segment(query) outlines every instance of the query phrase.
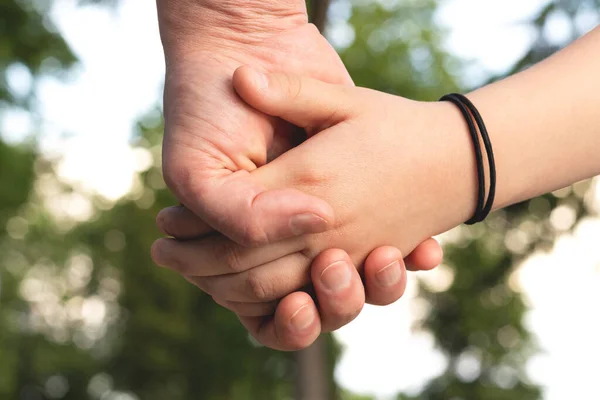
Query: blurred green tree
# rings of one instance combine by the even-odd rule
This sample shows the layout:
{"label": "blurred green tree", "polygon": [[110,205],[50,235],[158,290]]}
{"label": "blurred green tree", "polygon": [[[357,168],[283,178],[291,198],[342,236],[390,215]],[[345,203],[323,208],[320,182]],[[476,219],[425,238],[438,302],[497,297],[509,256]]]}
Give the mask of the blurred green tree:
{"label": "blurred green tree", "polygon": [[[28,306],[18,294],[19,284],[23,271],[28,265],[25,255],[19,251],[20,246],[14,246],[14,241],[23,241],[29,230],[29,224],[22,215],[34,184],[34,165],[36,157],[32,144],[13,146],[4,143],[0,136],[0,361],[0,398],[19,398],[19,393],[27,396],[28,390],[22,383],[27,381],[31,371],[30,363],[34,356],[34,347],[44,341],[27,335],[21,327]],[[14,92],[8,84],[8,76],[17,69],[24,70],[34,79],[43,73],[52,73],[56,72],[45,60],[52,60],[52,65],[62,68],[72,65],[75,59],[62,38],[52,31],[51,23],[44,20],[41,4],[32,4],[10,0],[0,1],[0,115],[20,107],[27,107],[32,92]],[[52,347],[43,344],[38,357]]]}

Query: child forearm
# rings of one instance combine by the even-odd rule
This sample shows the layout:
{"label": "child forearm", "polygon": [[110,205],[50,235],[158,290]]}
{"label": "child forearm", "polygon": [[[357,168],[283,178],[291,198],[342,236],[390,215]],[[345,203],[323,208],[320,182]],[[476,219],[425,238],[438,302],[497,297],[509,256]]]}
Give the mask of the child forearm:
{"label": "child forearm", "polygon": [[504,80],[479,89],[468,96],[477,106],[484,118],[493,144],[498,174],[496,209],[563,187],[580,180],[600,174],[600,27],[596,29],[548,59],[529,69]]}

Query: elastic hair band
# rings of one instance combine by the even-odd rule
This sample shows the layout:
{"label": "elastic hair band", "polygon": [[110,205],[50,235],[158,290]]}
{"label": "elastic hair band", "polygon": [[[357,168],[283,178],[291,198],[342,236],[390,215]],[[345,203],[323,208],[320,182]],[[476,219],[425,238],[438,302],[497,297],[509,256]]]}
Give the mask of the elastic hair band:
{"label": "elastic hair band", "polygon": [[[439,101],[449,101],[456,105],[460,110],[468,125],[470,135],[474,145],[477,166],[478,188],[478,196],[476,209],[472,218],[465,223],[471,225],[484,221],[491,211],[494,202],[496,190],[496,170],[493,150],[486,127],[480,114],[475,106],[468,98],[461,94],[456,93],[452,93],[442,97]],[[486,187],[485,180],[485,172],[482,152],[479,140],[479,134],[481,135],[488,159],[490,178],[490,189],[486,202],[485,198]]]}

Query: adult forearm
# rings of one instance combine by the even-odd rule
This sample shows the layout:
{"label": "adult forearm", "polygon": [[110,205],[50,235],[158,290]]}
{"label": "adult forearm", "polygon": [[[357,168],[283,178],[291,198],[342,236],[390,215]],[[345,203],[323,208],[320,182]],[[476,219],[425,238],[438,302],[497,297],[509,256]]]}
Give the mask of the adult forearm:
{"label": "adult forearm", "polygon": [[580,180],[600,174],[600,27],[538,65],[507,79],[480,89],[469,95],[484,117],[494,148],[498,175],[496,209],[563,187]]}

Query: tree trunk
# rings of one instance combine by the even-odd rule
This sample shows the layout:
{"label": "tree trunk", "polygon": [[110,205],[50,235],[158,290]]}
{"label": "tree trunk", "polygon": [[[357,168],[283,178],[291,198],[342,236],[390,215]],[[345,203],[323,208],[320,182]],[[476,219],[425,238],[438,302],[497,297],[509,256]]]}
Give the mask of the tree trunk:
{"label": "tree trunk", "polygon": [[[297,352],[295,356],[297,368],[296,384],[296,400],[331,400],[331,389],[329,379],[328,364],[326,358],[326,341],[321,336],[312,346],[302,351]],[[324,35],[327,19],[327,13],[331,0],[313,0],[310,19],[320,31]]]}
{"label": "tree trunk", "polygon": [[330,375],[327,370],[326,349],[326,340],[321,336],[312,346],[302,351],[296,353],[297,374],[296,379],[296,400],[331,400],[330,393],[330,383],[328,378]]}
{"label": "tree trunk", "polygon": [[323,35],[325,33],[327,18],[327,14],[331,0],[312,0],[311,20],[313,24],[314,23]]}

